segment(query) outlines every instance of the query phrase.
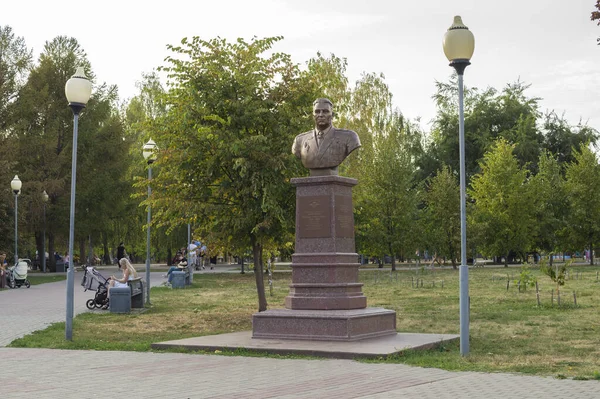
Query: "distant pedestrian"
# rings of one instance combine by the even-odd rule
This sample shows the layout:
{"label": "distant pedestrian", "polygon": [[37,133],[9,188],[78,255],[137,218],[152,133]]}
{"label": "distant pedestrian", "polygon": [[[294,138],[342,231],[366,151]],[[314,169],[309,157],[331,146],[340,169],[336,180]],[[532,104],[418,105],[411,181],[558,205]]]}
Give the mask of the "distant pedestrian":
{"label": "distant pedestrian", "polygon": [[126,257],[126,251],[123,242],[120,242],[118,247],[117,248],[117,262],[119,266],[119,269],[121,266],[120,261],[121,259]]}
{"label": "distant pedestrian", "polygon": [[6,253],[4,252],[0,252],[0,288],[5,288],[6,284],[6,270],[8,266],[6,259]]}

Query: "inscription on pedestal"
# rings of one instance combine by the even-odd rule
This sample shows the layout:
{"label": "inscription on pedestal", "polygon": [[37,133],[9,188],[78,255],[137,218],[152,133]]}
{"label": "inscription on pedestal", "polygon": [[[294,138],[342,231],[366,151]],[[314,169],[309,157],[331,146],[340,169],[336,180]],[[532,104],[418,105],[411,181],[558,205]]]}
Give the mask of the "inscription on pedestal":
{"label": "inscription on pedestal", "polygon": [[335,212],[336,235],[338,237],[347,237],[354,238],[354,225],[353,214],[352,197],[347,196],[335,195],[336,213]]}
{"label": "inscription on pedestal", "polygon": [[298,213],[299,219],[298,233],[300,238],[324,238],[331,237],[331,225],[330,223],[331,217],[329,201],[330,196],[306,196],[297,198]]}

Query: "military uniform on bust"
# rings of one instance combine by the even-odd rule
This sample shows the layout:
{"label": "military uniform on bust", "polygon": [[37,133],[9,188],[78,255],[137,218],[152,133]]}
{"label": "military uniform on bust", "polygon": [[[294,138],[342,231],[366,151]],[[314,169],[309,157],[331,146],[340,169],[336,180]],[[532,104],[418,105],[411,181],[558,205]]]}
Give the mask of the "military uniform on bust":
{"label": "military uniform on bust", "polygon": [[315,120],[316,127],[310,131],[299,134],[295,139],[292,148],[292,153],[301,160],[303,165],[311,171],[311,175],[338,175],[338,167],[351,152],[361,146],[360,140],[356,132],[349,130],[335,128],[332,124],[333,110],[333,106],[330,100],[326,99],[317,99],[313,104],[313,113]]}

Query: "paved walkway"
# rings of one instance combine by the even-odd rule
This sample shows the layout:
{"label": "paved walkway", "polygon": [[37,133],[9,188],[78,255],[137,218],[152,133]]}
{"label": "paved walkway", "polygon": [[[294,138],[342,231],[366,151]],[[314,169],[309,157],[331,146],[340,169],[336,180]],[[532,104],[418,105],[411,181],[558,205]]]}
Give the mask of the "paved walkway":
{"label": "paved walkway", "polygon": [[[123,396],[129,398],[327,398],[416,398],[424,399],[465,398],[554,398],[596,399],[600,397],[600,382],[564,380],[495,373],[452,372],[399,365],[361,363],[349,360],[294,360],[171,353],[152,353],[5,348],[0,347],[0,398],[57,398],[61,399]],[[0,292],[0,346],[5,346],[14,339],[58,321],[65,320],[65,281]],[[90,292],[84,293],[79,284],[82,275],[80,271],[76,275],[75,298],[75,313],[86,311],[85,300],[93,296]],[[152,273],[152,281],[157,284],[163,281],[159,273]],[[106,275],[113,273],[107,269]]]}

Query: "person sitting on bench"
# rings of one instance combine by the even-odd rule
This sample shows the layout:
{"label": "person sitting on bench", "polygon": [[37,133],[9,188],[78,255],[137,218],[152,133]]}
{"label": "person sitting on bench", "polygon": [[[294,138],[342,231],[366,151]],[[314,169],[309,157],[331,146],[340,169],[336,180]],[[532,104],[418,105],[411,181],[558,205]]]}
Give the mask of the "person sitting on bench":
{"label": "person sitting on bench", "polygon": [[109,288],[110,293],[110,288],[115,287],[128,287],[127,281],[132,279],[137,278],[137,273],[135,269],[126,257],[119,260],[119,266],[123,273],[123,277],[120,279],[116,278],[114,275],[110,277]]}

